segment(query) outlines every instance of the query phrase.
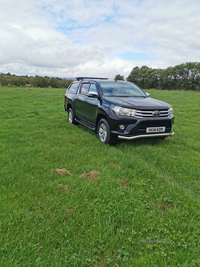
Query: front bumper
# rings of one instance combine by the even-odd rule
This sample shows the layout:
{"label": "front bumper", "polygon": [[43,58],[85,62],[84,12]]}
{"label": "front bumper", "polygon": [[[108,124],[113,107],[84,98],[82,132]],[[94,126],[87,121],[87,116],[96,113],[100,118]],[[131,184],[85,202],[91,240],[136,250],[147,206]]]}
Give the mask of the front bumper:
{"label": "front bumper", "polygon": [[[123,139],[128,139],[128,140],[141,138],[160,137],[165,137],[174,135],[173,129],[172,128],[174,121],[174,115],[171,116],[163,118],[154,118],[133,120],[127,119],[115,121],[114,125],[111,123],[112,126],[115,126],[111,128],[111,133],[118,136],[118,138]],[[152,133],[148,133],[147,134],[146,129],[150,127],[165,127],[165,132]],[[125,128],[123,131],[119,129],[120,124],[125,126]]]}
{"label": "front bumper", "polygon": [[149,134],[134,136],[122,136],[118,135],[119,140],[120,139],[133,140],[131,139],[145,138],[158,137],[162,137],[173,136],[174,134],[174,132],[170,133],[168,133],[156,134],[158,133],[154,134]]}

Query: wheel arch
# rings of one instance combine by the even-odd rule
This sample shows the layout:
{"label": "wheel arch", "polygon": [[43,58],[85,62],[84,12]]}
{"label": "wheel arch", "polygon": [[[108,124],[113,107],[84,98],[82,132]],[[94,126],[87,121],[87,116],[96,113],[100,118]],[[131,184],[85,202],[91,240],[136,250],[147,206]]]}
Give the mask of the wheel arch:
{"label": "wheel arch", "polygon": [[68,103],[66,111],[67,110],[68,112],[69,108],[72,108],[72,105],[69,103]]}
{"label": "wheel arch", "polygon": [[103,114],[100,113],[100,115],[99,113],[96,119],[95,128],[95,133],[97,133],[97,127],[100,120],[104,118],[105,119],[107,120],[107,117]]}

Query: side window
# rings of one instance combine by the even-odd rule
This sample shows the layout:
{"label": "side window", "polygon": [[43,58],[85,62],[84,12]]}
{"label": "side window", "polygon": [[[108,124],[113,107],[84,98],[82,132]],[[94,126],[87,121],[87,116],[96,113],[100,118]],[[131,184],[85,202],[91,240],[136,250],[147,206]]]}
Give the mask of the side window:
{"label": "side window", "polygon": [[69,87],[68,91],[73,92],[75,93],[77,90],[77,88],[79,84],[79,82],[76,82],[72,83],[73,84]]}
{"label": "side window", "polygon": [[91,84],[90,87],[89,92],[93,92],[97,93],[97,89],[95,84]]}
{"label": "side window", "polygon": [[82,83],[81,88],[81,89],[80,93],[84,95],[86,95],[89,87],[89,83]]}

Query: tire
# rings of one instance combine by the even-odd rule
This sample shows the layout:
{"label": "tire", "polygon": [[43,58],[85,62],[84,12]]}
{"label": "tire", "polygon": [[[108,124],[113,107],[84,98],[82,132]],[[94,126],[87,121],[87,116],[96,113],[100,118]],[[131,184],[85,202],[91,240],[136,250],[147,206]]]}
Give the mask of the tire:
{"label": "tire", "polygon": [[77,125],[78,124],[74,119],[74,113],[71,107],[70,109],[69,107],[68,112],[68,122],[71,124]]}
{"label": "tire", "polygon": [[114,136],[111,134],[109,125],[106,119],[101,119],[98,124],[97,130],[97,134],[98,138],[102,143],[111,145],[115,145],[117,142],[117,136]]}

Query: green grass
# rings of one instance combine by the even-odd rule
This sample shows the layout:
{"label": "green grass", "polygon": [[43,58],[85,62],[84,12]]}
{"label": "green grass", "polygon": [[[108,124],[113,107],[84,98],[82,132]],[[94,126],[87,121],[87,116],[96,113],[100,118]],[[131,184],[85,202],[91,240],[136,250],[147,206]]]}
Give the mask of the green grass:
{"label": "green grass", "polygon": [[[200,94],[193,92],[148,90],[152,97],[165,101],[173,105],[175,116],[174,137],[163,140],[148,139],[129,141],[121,141],[114,147],[106,146],[99,141],[93,132],[82,126],[70,125],[67,121],[67,115],[63,107],[64,89],[43,89],[9,88],[0,87],[0,266],[103,266],[189,266],[200,266],[200,155],[200,108],[199,110]],[[98,179],[79,178],[82,173],[90,173],[93,169],[101,173]],[[69,170],[73,175],[58,175],[56,168]],[[58,184],[69,185],[67,193],[63,188],[57,188]]]}

